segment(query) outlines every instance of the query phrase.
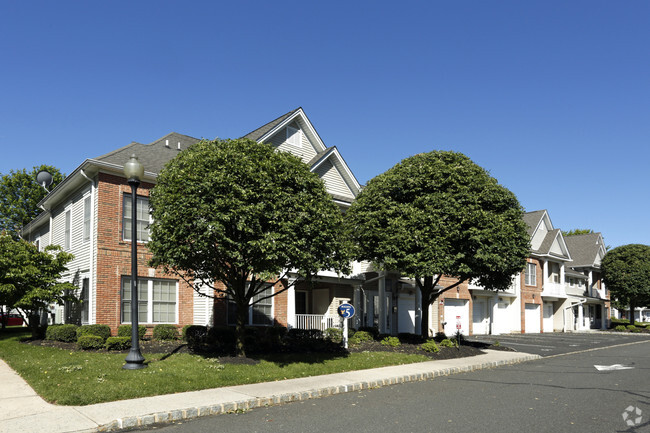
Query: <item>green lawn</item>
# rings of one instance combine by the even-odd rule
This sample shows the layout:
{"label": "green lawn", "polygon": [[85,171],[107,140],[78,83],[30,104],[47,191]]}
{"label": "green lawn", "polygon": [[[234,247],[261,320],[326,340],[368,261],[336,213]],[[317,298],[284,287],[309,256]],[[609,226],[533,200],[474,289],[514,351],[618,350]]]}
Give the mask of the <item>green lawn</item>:
{"label": "green lawn", "polygon": [[428,360],[426,356],[384,352],[354,353],[347,356],[336,356],[329,354],[300,354],[264,356],[257,365],[221,364],[216,359],[187,354],[144,354],[149,367],[141,370],[122,370],[125,354],[120,353],[114,354],[87,352],[70,352],[55,348],[36,346],[20,343],[19,339],[29,335],[25,328],[0,330],[0,356],[47,401],[62,405],[84,405],[117,400],[235,385],[279,380],[417,362]]}

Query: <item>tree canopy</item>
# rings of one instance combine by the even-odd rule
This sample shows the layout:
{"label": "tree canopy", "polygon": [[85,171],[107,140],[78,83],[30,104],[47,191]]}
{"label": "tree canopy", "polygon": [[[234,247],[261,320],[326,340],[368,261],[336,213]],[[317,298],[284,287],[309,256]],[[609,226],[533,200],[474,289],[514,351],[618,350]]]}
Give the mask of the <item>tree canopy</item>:
{"label": "tree canopy", "polygon": [[60,282],[61,274],[67,270],[66,264],[73,259],[73,255],[60,250],[60,246],[48,246],[41,252],[34,245],[22,239],[14,240],[8,235],[0,235],[0,304],[6,305],[9,309],[17,308],[28,322],[34,336],[39,334],[40,311],[48,307],[50,303],[62,302],[64,290],[69,290],[77,288],[70,283]]}
{"label": "tree canopy", "polygon": [[43,211],[36,205],[45,197],[47,191],[36,182],[36,176],[40,170],[46,170],[54,177],[50,190],[55,187],[64,179],[64,175],[55,167],[47,165],[34,166],[32,171],[28,172],[24,169],[13,171],[0,177],[0,232],[6,232],[15,238],[19,237],[20,229]]}
{"label": "tree canopy", "polygon": [[650,305],[650,246],[638,244],[629,244],[617,247],[607,252],[601,264],[602,276],[603,280],[610,292],[611,296],[617,300],[619,305],[628,305],[630,309],[630,323],[634,325],[634,311],[636,307],[646,306]]}
{"label": "tree canopy", "polygon": [[[385,270],[397,270],[415,279],[422,294],[423,305],[422,334],[428,335],[428,307],[439,295],[466,280],[471,280],[487,289],[499,290],[508,288],[514,275],[523,269],[529,250],[529,238],[523,218],[523,210],[514,194],[502,186],[483,169],[461,153],[442,151],[433,151],[408,158],[371,180],[353,203],[346,216],[347,226],[358,247],[357,259],[374,261]],[[458,278],[457,282],[446,287],[437,285],[443,275]]]}
{"label": "tree canopy", "polygon": [[275,295],[286,289],[276,289],[272,295],[263,294],[269,284],[277,283],[291,272],[300,279],[308,279],[319,270],[328,269],[346,271],[349,265],[349,242],[341,235],[342,214],[326,191],[322,180],[294,155],[277,151],[271,146],[244,139],[201,141],[178,155],[163,168],[151,193],[150,204],[153,218],[149,247],[154,255],[152,263],[178,275],[192,284],[197,291],[206,286],[229,297],[237,306],[237,347],[239,354],[243,354],[242,336],[249,306]]}
{"label": "tree canopy", "polygon": [[572,230],[566,231],[562,231],[563,236],[583,235],[584,234],[592,234],[595,232],[591,229],[577,229],[577,228]]}

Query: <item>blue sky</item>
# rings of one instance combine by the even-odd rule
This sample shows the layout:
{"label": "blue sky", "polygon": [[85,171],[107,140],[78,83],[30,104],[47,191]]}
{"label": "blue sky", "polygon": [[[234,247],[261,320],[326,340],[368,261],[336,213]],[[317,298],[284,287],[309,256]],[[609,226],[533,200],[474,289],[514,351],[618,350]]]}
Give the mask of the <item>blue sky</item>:
{"label": "blue sky", "polygon": [[462,151],[514,192],[526,210],[547,209],[556,228],[589,228],[603,233],[607,244],[650,243],[648,176],[650,133],[650,1],[482,1],[212,2],[132,1],[128,2],[0,1],[1,102],[0,109],[1,172],[47,163],[69,173],[87,157],[95,157],[134,141],[148,143],[172,131],[198,137],[238,137],[301,105],[328,147],[336,145],[361,184],[412,154],[438,149]]}

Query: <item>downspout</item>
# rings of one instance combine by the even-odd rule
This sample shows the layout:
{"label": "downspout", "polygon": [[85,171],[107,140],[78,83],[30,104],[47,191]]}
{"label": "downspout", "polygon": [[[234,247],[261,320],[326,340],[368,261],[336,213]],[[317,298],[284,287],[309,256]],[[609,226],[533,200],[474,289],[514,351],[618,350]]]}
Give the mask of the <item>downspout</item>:
{"label": "downspout", "polygon": [[566,318],[566,310],[570,308],[572,308],[576,306],[581,305],[587,302],[586,298],[579,301],[566,307],[564,307],[563,312],[563,332],[567,332],[566,327],[567,329]]}

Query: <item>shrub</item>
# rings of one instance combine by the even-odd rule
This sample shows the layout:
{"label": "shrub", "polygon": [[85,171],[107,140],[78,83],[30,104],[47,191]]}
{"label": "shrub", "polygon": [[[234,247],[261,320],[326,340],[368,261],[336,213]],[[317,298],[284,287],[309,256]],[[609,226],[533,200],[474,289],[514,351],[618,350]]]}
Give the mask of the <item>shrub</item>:
{"label": "shrub", "polygon": [[105,341],[103,337],[96,335],[89,334],[83,335],[78,336],[77,341],[77,345],[80,349],[85,350],[92,350],[101,349],[104,345],[104,341]]}
{"label": "shrub", "polygon": [[617,332],[624,332],[628,329],[623,325],[619,325],[614,328],[614,330]]}
{"label": "shrub", "polygon": [[381,344],[385,346],[393,347],[397,347],[401,345],[401,343],[398,337],[392,336],[388,336],[381,340]]}
{"label": "shrub", "polygon": [[193,325],[184,325],[181,332],[182,338],[183,341],[187,341],[187,331],[191,326],[195,326]]}
{"label": "shrub", "polygon": [[360,327],[359,330],[370,334],[372,337],[372,339],[378,339],[379,335],[379,331],[377,327]]}
{"label": "shrub", "polygon": [[325,338],[334,343],[341,343],[343,339],[343,330],[338,328],[327,328],[324,333]]}
{"label": "shrub", "polygon": [[60,325],[52,325],[47,328],[46,333],[46,339],[50,340],[66,342],[73,342],[77,340],[77,332],[78,326],[73,324],[64,324]]}
{"label": "shrub", "polygon": [[302,329],[292,328],[287,333],[287,338],[295,340],[323,339],[323,332],[318,329]]}
{"label": "shrub", "polygon": [[369,332],[360,330],[354,334],[352,338],[349,339],[349,343],[352,344],[359,344],[362,342],[369,341],[373,341],[373,337],[372,336]]}
{"label": "shrub", "polygon": [[426,339],[419,335],[410,333],[400,333],[399,332],[398,337],[401,343],[408,344],[420,344],[426,341]]}
{"label": "shrub", "polygon": [[176,326],[171,324],[158,324],[154,326],[153,333],[153,339],[158,341],[169,340],[178,340],[178,330]]}
{"label": "shrub", "polygon": [[111,337],[107,338],[106,343],[105,341],[104,347],[108,350],[125,350],[131,348],[131,337],[121,336]]}
{"label": "shrub", "polygon": [[453,347],[457,347],[457,342],[453,340],[446,338],[439,342],[439,344],[443,347],[449,347],[449,348]]}
{"label": "shrub", "polygon": [[185,330],[185,334],[186,340],[188,344],[188,348],[192,351],[199,352],[204,350],[207,348],[208,338],[208,331],[206,326],[200,325],[191,325]]}
{"label": "shrub", "polygon": [[420,345],[420,349],[426,352],[431,353],[436,353],[440,351],[440,349],[436,343],[434,339],[430,339]]}
{"label": "shrub", "polygon": [[111,336],[110,326],[106,325],[97,324],[93,325],[83,325],[77,329],[77,341],[79,341],[79,338],[83,336],[96,336],[100,337],[103,345],[107,338]]}
{"label": "shrub", "polygon": [[447,338],[446,334],[443,332],[437,332],[434,338],[435,341],[439,343]]}
{"label": "shrub", "polygon": [[626,329],[633,332],[636,331],[637,327],[634,325],[628,325],[627,324]]}
{"label": "shrub", "polygon": [[[127,324],[125,325],[120,325],[118,328],[118,336],[121,337],[131,337],[132,326]],[[139,339],[142,340],[144,337],[146,333],[147,328],[143,325],[139,325],[138,328]]]}

